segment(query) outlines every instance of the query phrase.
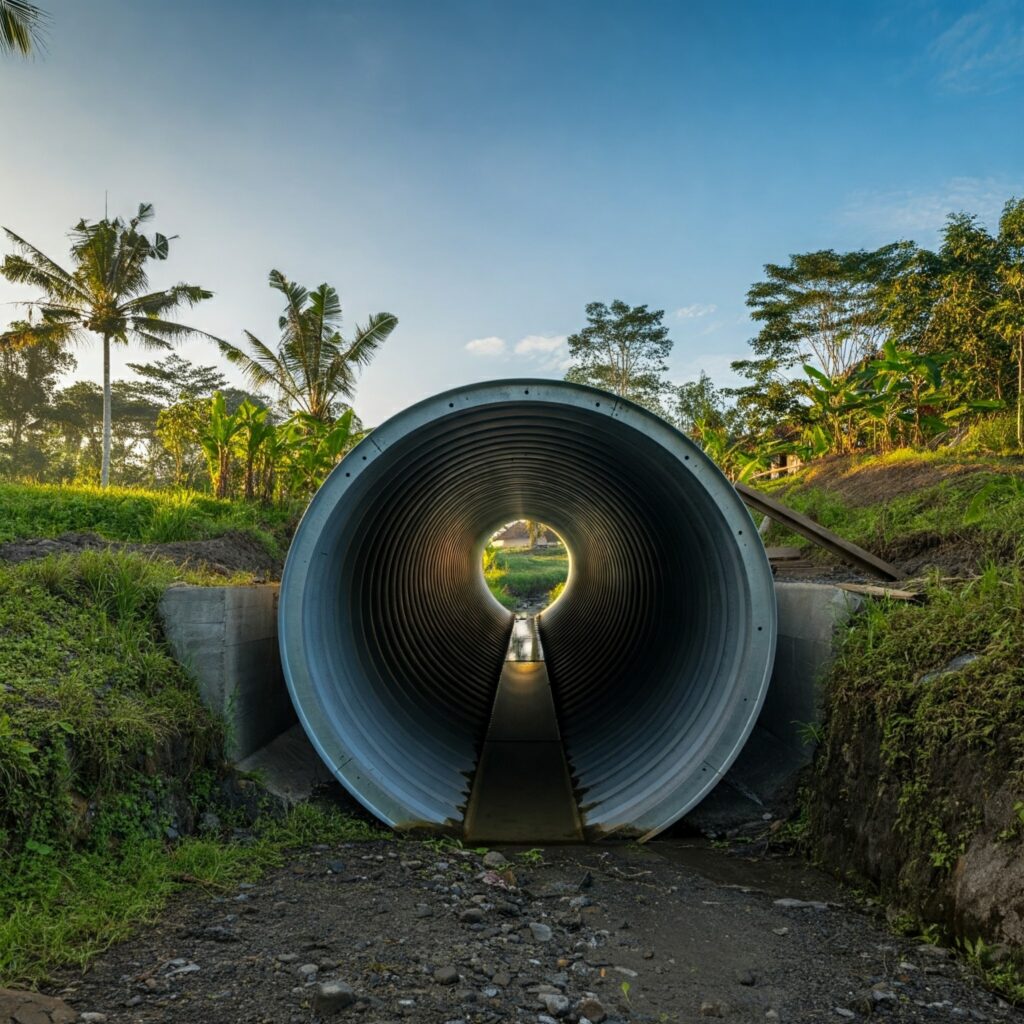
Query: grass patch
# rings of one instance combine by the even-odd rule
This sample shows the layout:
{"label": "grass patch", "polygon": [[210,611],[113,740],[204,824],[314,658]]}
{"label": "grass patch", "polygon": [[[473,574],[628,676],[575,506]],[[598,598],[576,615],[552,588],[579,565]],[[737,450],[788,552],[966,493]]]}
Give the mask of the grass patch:
{"label": "grass patch", "polygon": [[485,556],[485,580],[492,594],[507,608],[514,610],[522,603],[546,598],[548,603],[560,594],[568,577],[569,569],[569,556],[565,546],[550,549],[526,550],[496,550]]}
{"label": "grass patch", "polygon": [[95,805],[137,773],[154,774],[158,766],[170,767],[184,778],[220,746],[221,727],[200,701],[195,685],[163,646],[155,609],[165,587],[181,575],[168,563],[115,552],[87,552],[75,558],[65,556],[0,567],[0,785],[0,851],[20,850],[28,840],[57,847],[80,827],[81,808]]}
{"label": "grass patch", "polygon": [[50,538],[70,531],[93,532],[107,539],[134,542],[165,542],[201,539],[217,536],[231,530],[247,530],[269,545],[272,552],[278,555],[300,510],[292,506],[265,506],[255,503],[220,500],[198,493],[172,490],[158,491],[130,488],[24,483],[0,483],[0,542],[31,538]]}
{"label": "grass patch", "polygon": [[253,877],[278,863],[288,846],[380,836],[375,828],[337,813],[303,805],[283,821],[261,820],[247,842],[224,842],[205,836],[167,842],[170,827],[180,830],[214,799],[221,762],[222,724],[202,705],[193,681],[165,650],[156,609],[164,589],[175,579],[204,580],[167,562],[117,552],[87,552],[0,567],[0,985],[36,983],[61,964],[82,966],[140,922],[153,919],[171,893],[188,884],[215,890]]}
{"label": "grass patch", "polygon": [[[806,481],[779,481],[762,485],[792,508],[807,515],[847,539],[876,552],[913,544],[915,538],[927,537],[934,543],[969,541],[998,559],[1014,549],[1021,538],[1024,521],[1024,483],[1020,460],[978,459],[954,459],[945,453],[900,451],[851,462],[839,481],[827,475],[820,482],[813,471]],[[881,499],[858,504],[843,495],[856,490],[857,478],[877,477]],[[936,470],[931,484],[900,493],[902,476],[920,473],[930,467]],[[773,524],[767,542],[803,545],[806,541]],[[942,470],[949,470],[949,479],[941,480]],[[965,474],[956,472],[966,467],[974,471]],[[889,483],[892,496],[884,494]]]}
{"label": "grass patch", "polygon": [[[870,875],[886,901],[904,912],[911,931],[958,941],[968,953],[985,945],[953,916],[954,901],[949,890],[959,860],[975,838],[1023,847],[1024,825],[1024,565],[991,565],[970,582],[946,585],[933,578],[923,605],[869,601],[853,622],[826,680],[826,723],[808,794],[809,835],[813,845],[833,868]],[[1020,965],[1012,962],[987,973],[991,984],[1013,999],[1024,997]]]}
{"label": "grass patch", "polygon": [[170,844],[134,831],[115,851],[88,849],[57,854],[53,849],[25,850],[17,857],[0,858],[0,986],[38,983],[60,966],[86,967],[97,954],[127,937],[136,925],[154,920],[172,894],[190,886],[220,892],[242,881],[253,881],[266,871],[282,864],[287,849],[320,841],[325,843],[386,838],[388,834],[364,822],[334,811],[302,804],[283,820],[264,819],[256,823],[252,839],[244,843],[197,837]]}

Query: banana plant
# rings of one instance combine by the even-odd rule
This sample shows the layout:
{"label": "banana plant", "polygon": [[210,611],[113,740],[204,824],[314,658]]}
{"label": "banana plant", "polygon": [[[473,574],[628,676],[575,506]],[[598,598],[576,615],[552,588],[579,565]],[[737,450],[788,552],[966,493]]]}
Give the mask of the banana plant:
{"label": "banana plant", "polygon": [[210,400],[210,420],[200,438],[200,443],[206,459],[216,498],[226,498],[230,492],[233,442],[241,427],[237,411],[229,414],[223,394],[217,391]]}
{"label": "banana plant", "polygon": [[246,500],[253,500],[256,495],[256,485],[262,463],[267,457],[268,442],[276,436],[276,427],[269,419],[269,410],[265,407],[258,406],[246,398],[236,411],[237,431],[243,464],[243,491]]}
{"label": "banana plant", "polygon": [[807,378],[802,384],[802,390],[811,403],[807,415],[810,426],[819,428],[814,435],[816,443],[827,436],[829,442],[827,450],[842,452],[852,451],[857,446],[859,433],[856,415],[862,404],[862,394],[858,391],[855,377],[847,376],[830,377],[815,367],[804,363],[803,369]]}
{"label": "banana plant", "polygon": [[305,412],[296,413],[285,425],[288,441],[287,469],[289,490],[298,493],[311,493],[316,490],[340,459],[364,434],[357,428],[353,410],[349,408],[333,423],[326,423]]}

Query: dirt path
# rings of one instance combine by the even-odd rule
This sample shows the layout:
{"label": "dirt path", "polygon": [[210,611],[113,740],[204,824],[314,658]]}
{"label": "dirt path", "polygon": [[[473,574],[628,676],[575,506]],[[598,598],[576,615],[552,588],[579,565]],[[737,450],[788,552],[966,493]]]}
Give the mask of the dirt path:
{"label": "dirt path", "polygon": [[109,1022],[264,1022],[365,1021],[463,1022],[646,1021],[828,1022],[876,1017],[896,1021],[1024,1021],[1024,1015],[976,985],[966,970],[941,950],[895,938],[842,897],[825,877],[795,861],[750,863],[721,851],[676,841],[647,846],[560,847],[543,851],[543,864],[533,864],[506,849],[510,863],[488,870],[478,854],[410,842],[353,844],[308,849],[256,884],[216,896],[185,895],[155,924],[103,956],[85,977],[68,973],[49,989],[86,1014],[102,1014]]}

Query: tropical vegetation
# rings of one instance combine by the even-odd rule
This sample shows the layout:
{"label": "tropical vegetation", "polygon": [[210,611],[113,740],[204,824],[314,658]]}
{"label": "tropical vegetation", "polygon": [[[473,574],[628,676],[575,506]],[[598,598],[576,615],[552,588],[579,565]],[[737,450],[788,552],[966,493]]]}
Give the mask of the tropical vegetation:
{"label": "tropical vegetation", "polygon": [[653,409],[693,436],[733,479],[747,480],[826,455],[883,452],[901,448],[953,446],[967,451],[1024,452],[1024,199],[1007,201],[995,232],[968,213],[950,214],[935,252],[905,240],[847,253],[825,250],[792,255],[786,264],[766,264],[763,279],[751,286],[746,300],[759,331],[750,341],[751,356],[731,363],[742,383],[718,388],[708,375],[674,386],[665,372],[672,343],[663,324],[664,313],[615,301],[587,306],[587,325],[569,339],[573,363],[565,377],[597,385]]}

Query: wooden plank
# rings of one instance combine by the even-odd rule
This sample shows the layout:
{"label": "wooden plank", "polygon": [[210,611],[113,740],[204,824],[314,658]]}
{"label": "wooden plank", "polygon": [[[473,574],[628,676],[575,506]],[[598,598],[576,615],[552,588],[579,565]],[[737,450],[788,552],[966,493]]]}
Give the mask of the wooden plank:
{"label": "wooden plank", "polygon": [[808,517],[789,508],[768,495],[738,482],[734,487],[748,507],[761,514],[769,516],[782,525],[834,554],[845,562],[881,578],[894,581],[905,578],[905,574],[896,567],[823,527]]}
{"label": "wooden plank", "polygon": [[921,592],[863,584],[847,583],[840,582],[833,585],[841,589],[857,594],[867,596],[907,602],[922,602],[925,598]]}

